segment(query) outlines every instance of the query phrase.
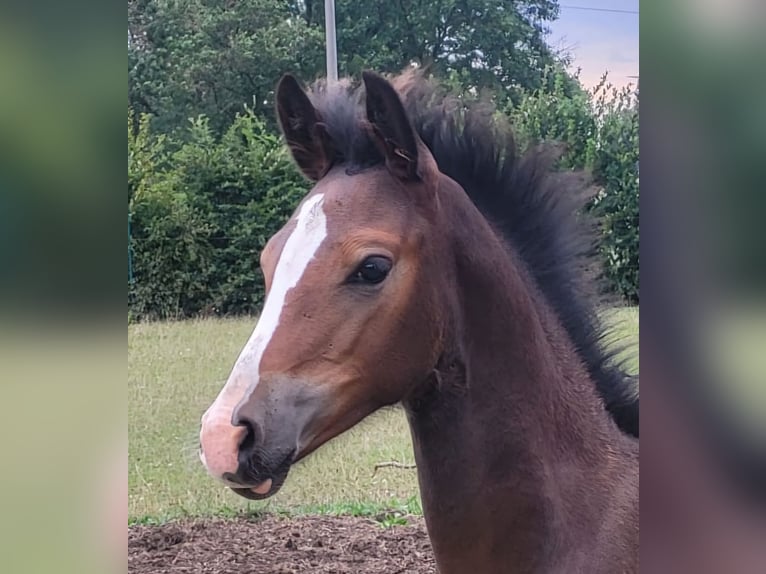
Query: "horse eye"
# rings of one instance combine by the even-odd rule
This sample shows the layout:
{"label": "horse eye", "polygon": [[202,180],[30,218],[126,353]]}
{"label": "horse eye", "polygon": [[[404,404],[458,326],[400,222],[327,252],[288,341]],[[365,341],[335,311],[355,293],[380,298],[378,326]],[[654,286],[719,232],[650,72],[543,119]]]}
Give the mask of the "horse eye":
{"label": "horse eye", "polygon": [[378,284],[384,280],[392,268],[392,263],[388,258],[380,256],[370,256],[361,263],[349,279],[350,282],[357,283]]}

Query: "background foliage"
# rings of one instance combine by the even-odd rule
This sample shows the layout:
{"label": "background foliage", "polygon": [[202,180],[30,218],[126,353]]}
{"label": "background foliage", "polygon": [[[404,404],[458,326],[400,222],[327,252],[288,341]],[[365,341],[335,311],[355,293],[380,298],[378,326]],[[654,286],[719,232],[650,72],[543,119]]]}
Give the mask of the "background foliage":
{"label": "background foliage", "polygon": [[[309,82],[324,73],[324,2],[314,0],[128,0],[128,62],[130,107],[139,113],[152,113],[154,126],[163,133],[185,128],[186,119],[205,113],[215,131],[224,131],[245,103],[273,127],[273,90],[277,77],[288,71]],[[382,72],[397,72],[412,61],[433,66],[433,72],[463,88],[490,88],[505,98],[517,95],[520,90],[539,88],[544,68],[561,60],[544,42],[545,24],[558,16],[558,4],[552,0],[518,0],[512,3],[501,0],[367,0],[337,0],[335,9],[338,34],[338,61],[340,74],[358,75],[365,67]]]}
{"label": "background foliage", "polygon": [[263,299],[263,283],[257,259],[270,236],[280,228],[307,190],[306,182],[294,167],[279,137],[268,129],[250,108],[236,116],[230,127],[220,136],[215,135],[206,117],[201,116],[188,124],[183,143],[165,135],[151,136],[148,115],[141,116],[136,129],[129,127],[129,204],[133,277],[129,292],[130,309],[133,317],[164,317],[203,314],[236,314],[256,311]]}
{"label": "background foliage", "polygon": [[639,117],[638,92],[629,87],[618,90],[609,84],[605,74],[599,84],[589,91],[578,89],[572,90],[570,81],[562,71],[548,70],[545,84],[553,87],[549,90],[540,89],[525,93],[518,106],[506,108],[521,144],[525,146],[541,141],[563,142],[565,148],[560,163],[560,169],[584,169],[591,173],[597,192],[588,207],[600,224],[600,239],[598,247],[603,259],[603,269],[610,289],[631,303],[639,303]]}
{"label": "background foliage", "polygon": [[[280,75],[289,70],[306,81],[324,74],[323,3],[310,0],[287,2],[272,0],[129,0],[128,188],[131,271],[129,278],[129,317],[153,318],[258,312],[264,292],[257,257],[269,237],[281,227],[308,188],[283,148],[273,117],[273,88]],[[560,168],[591,170],[599,190],[591,205],[602,226],[601,250],[611,289],[630,302],[638,302],[638,97],[628,89],[618,93],[604,82],[593,91],[583,90],[576,75],[566,73],[566,56],[552,51],[545,43],[545,24],[558,16],[558,4],[550,0],[527,0],[511,4],[497,0],[368,2],[336,1],[340,74],[358,75],[365,67],[385,72],[399,71],[408,61],[430,65],[432,73],[459,93],[489,92],[514,123],[521,146],[548,139],[567,144]]]}

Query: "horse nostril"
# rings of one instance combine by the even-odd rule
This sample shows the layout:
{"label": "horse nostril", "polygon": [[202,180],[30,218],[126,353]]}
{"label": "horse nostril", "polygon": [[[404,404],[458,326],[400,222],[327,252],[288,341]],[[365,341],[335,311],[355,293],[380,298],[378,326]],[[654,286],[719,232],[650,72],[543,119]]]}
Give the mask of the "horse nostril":
{"label": "horse nostril", "polygon": [[248,451],[258,444],[261,438],[261,428],[252,415],[248,410],[245,405],[240,405],[232,412],[231,424],[236,427],[245,428],[238,446],[240,451]]}
{"label": "horse nostril", "polygon": [[251,451],[257,442],[258,434],[256,423],[248,419],[241,419],[236,421],[236,426],[243,427],[245,431],[243,434],[238,446],[239,452],[247,452]]}

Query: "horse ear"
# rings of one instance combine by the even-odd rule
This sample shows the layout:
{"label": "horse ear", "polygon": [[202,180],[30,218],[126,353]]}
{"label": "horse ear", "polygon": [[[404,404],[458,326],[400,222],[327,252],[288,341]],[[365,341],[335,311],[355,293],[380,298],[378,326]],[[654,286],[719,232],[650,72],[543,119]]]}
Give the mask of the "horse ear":
{"label": "horse ear", "polygon": [[395,176],[403,180],[413,181],[419,179],[418,172],[418,151],[416,137],[399,96],[391,84],[386,80],[373,72],[365,71],[363,77],[366,94],[366,115],[376,143],[385,157],[388,169]]}
{"label": "horse ear", "polygon": [[334,156],[332,143],[318,112],[294,76],[287,74],[280,79],[276,89],[276,105],[279,122],[292,156],[305,176],[313,181],[317,181],[325,175],[332,165]]}

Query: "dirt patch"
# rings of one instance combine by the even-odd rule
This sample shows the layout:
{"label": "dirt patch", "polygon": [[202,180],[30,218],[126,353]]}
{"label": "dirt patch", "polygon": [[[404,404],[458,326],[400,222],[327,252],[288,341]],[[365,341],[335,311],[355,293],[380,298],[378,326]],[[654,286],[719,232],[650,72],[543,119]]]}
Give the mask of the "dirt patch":
{"label": "dirt patch", "polygon": [[329,574],[395,574],[400,573],[435,574],[436,569],[423,518],[409,518],[409,524],[382,528],[380,524],[368,518],[315,516],[291,518],[269,516],[256,521],[243,519],[213,519],[180,521],[160,526],[130,526],[128,542],[128,573],[133,574],[283,574],[306,573]]}

